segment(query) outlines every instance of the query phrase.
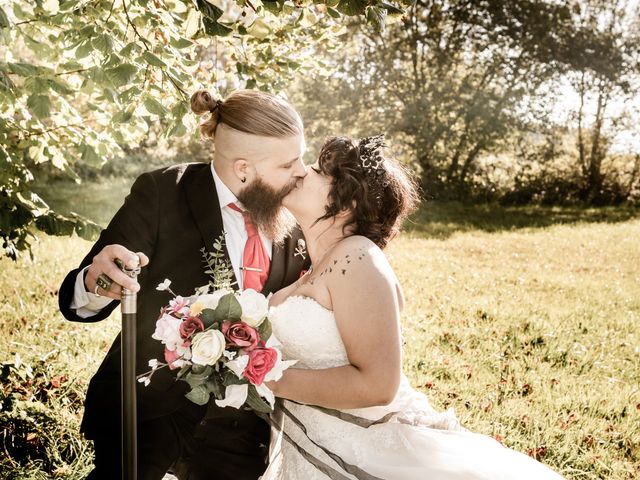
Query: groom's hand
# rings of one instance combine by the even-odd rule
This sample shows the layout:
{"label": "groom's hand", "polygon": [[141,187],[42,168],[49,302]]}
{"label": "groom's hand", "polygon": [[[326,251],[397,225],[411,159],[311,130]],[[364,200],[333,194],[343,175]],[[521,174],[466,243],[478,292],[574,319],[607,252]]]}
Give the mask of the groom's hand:
{"label": "groom's hand", "polygon": [[[134,268],[139,260],[141,268],[145,266],[149,263],[148,257],[142,252],[133,253],[121,245],[114,244],[106,246],[94,257],[92,262],[87,270],[84,282],[87,291],[118,300],[120,300],[123,287],[135,292],[139,291],[140,285],[133,279],[121,271],[114,261],[119,258],[127,267]],[[96,288],[98,277],[102,274],[108,276],[112,281],[108,291],[101,287]]]}

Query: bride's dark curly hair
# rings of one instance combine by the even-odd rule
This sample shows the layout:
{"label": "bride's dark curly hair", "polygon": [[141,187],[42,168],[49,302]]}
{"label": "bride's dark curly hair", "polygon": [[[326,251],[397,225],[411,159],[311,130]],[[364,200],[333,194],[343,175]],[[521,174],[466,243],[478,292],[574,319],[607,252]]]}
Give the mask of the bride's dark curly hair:
{"label": "bride's dark curly hair", "polygon": [[382,248],[399,233],[401,224],[409,214],[415,210],[419,201],[418,189],[409,170],[392,159],[382,155],[383,141],[382,136],[364,138],[358,141],[347,137],[331,137],[326,140],[321,150],[319,158],[319,170],[333,179],[325,215],[317,220],[328,219],[345,210],[351,210],[352,214],[344,228],[351,228],[354,234],[365,236]]}

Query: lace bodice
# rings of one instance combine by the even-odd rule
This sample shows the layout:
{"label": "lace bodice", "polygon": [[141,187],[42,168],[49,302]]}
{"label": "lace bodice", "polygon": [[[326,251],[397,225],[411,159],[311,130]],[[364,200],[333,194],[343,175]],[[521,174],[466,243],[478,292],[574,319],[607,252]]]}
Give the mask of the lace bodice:
{"label": "lace bodice", "polygon": [[320,305],[316,300],[310,297],[298,296],[291,296],[277,306],[271,307],[269,316],[275,336],[283,343],[282,352],[285,359],[297,359],[296,368],[314,369],[329,368],[344,365],[349,363],[346,351],[336,324],[333,312]]}

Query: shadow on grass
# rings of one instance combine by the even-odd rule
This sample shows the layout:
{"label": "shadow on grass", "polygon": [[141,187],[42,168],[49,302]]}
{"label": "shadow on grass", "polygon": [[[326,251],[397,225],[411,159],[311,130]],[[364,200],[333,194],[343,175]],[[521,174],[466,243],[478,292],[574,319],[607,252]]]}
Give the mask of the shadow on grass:
{"label": "shadow on grass", "polygon": [[454,202],[425,202],[405,225],[405,230],[412,235],[428,238],[445,239],[456,233],[473,231],[496,232],[530,228],[543,228],[560,224],[595,223],[618,223],[640,217],[640,207],[600,207],[596,208],[574,207],[526,206],[507,207],[496,204],[483,204],[477,205]]}

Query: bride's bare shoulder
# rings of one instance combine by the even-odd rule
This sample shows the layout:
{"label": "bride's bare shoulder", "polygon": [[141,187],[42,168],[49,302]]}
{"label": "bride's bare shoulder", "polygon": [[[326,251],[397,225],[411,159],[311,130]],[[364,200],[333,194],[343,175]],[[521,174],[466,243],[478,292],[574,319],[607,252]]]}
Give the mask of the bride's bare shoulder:
{"label": "bride's bare shoulder", "polygon": [[335,248],[331,255],[332,259],[329,265],[334,267],[333,271],[334,276],[341,277],[350,278],[381,277],[395,281],[395,276],[386,256],[382,250],[373,242],[364,236],[355,235],[342,240]]}

